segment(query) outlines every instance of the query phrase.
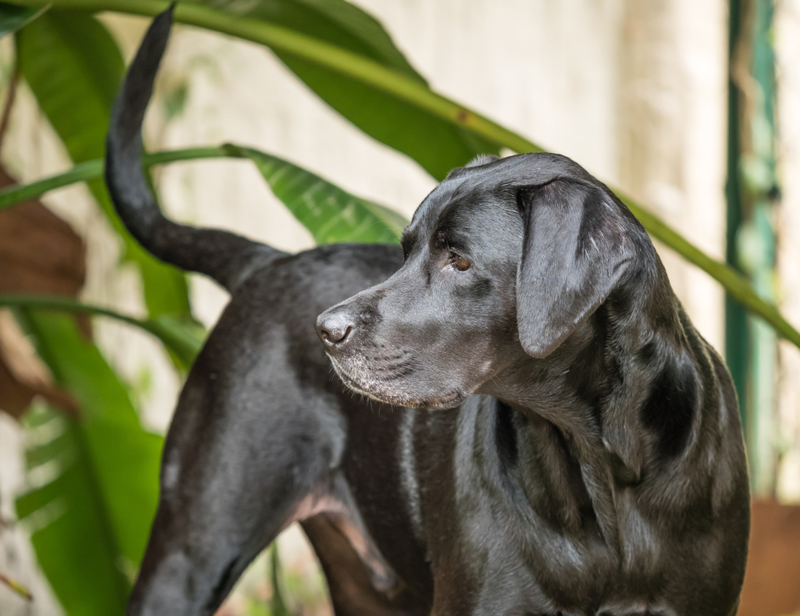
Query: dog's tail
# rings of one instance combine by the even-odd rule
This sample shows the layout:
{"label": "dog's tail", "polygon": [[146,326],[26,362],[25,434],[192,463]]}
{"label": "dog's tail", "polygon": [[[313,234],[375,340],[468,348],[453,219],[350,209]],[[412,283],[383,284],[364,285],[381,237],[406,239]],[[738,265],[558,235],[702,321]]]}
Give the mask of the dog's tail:
{"label": "dog's tail", "polygon": [[185,270],[206,274],[231,291],[259,265],[283,254],[275,249],[222,230],[202,229],[176,223],[164,217],[157,205],[145,179],[141,164],[142,145],[141,128],[146,108],[151,97],[155,77],[169,37],[173,6],[153,21],[128,71],[113,107],[107,141],[105,176],[111,198],[123,223],[142,246],[158,258]]}

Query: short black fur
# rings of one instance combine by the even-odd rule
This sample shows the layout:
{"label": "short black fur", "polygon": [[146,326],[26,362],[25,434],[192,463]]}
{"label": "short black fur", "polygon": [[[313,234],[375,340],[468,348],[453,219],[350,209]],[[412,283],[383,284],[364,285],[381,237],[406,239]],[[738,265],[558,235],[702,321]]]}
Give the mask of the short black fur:
{"label": "short black fur", "polygon": [[699,384],[696,375],[696,368],[689,362],[676,363],[670,360],[656,378],[651,388],[650,395],[641,410],[642,421],[646,427],[656,433],[658,441],[658,453],[665,457],[673,457],[679,454],[685,446],[690,434],[693,418],[697,408]]}

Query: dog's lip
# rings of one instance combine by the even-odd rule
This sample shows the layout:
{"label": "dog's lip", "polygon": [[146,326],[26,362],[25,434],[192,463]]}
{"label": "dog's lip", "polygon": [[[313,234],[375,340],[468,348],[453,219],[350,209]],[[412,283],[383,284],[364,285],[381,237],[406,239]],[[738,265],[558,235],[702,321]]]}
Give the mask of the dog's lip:
{"label": "dog's lip", "polygon": [[443,410],[456,407],[467,398],[469,394],[456,390],[441,396],[427,399],[416,400],[402,396],[382,396],[366,388],[364,384],[348,373],[335,358],[329,356],[335,371],[347,387],[360,394],[377,401],[395,406],[414,408],[422,408],[434,410]]}
{"label": "dog's lip", "polygon": [[433,400],[426,401],[422,406],[426,408],[441,409],[446,409],[453,408],[463,402],[469,395],[459,391],[455,391],[451,393]]}

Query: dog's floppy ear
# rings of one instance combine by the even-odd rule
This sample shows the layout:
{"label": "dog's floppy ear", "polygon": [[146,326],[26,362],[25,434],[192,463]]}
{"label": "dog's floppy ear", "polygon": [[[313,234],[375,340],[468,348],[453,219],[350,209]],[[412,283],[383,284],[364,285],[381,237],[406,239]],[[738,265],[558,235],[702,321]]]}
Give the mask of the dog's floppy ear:
{"label": "dog's floppy ear", "polygon": [[524,236],[522,254],[517,274],[517,318],[520,341],[527,354],[539,358],[547,357],[587,317],[603,303],[627,268],[633,254],[632,239],[627,231],[632,223],[605,188],[579,180],[560,178],[539,186],[523,187],[517,191],[517,202],[524,220]]}

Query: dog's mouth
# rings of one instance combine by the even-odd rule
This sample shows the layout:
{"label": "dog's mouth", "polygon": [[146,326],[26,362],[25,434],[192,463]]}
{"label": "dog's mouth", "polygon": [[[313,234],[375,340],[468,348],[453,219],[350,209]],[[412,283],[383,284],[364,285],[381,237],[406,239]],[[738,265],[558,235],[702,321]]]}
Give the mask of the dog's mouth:
{"label": "dog's mouth", "polygon": [[432,396],[418,396],[398,388],[393,379],[386,381],[377,379],[369,372],[363,375],[359,374],[353,374],[342,366],[334,357],[329,356],[334,370],[348,388],[355,392],[377,401],[395,406],[436,410],[450,409],[457,406],[470,395],[459,390],[453,390],[446,393]]}

